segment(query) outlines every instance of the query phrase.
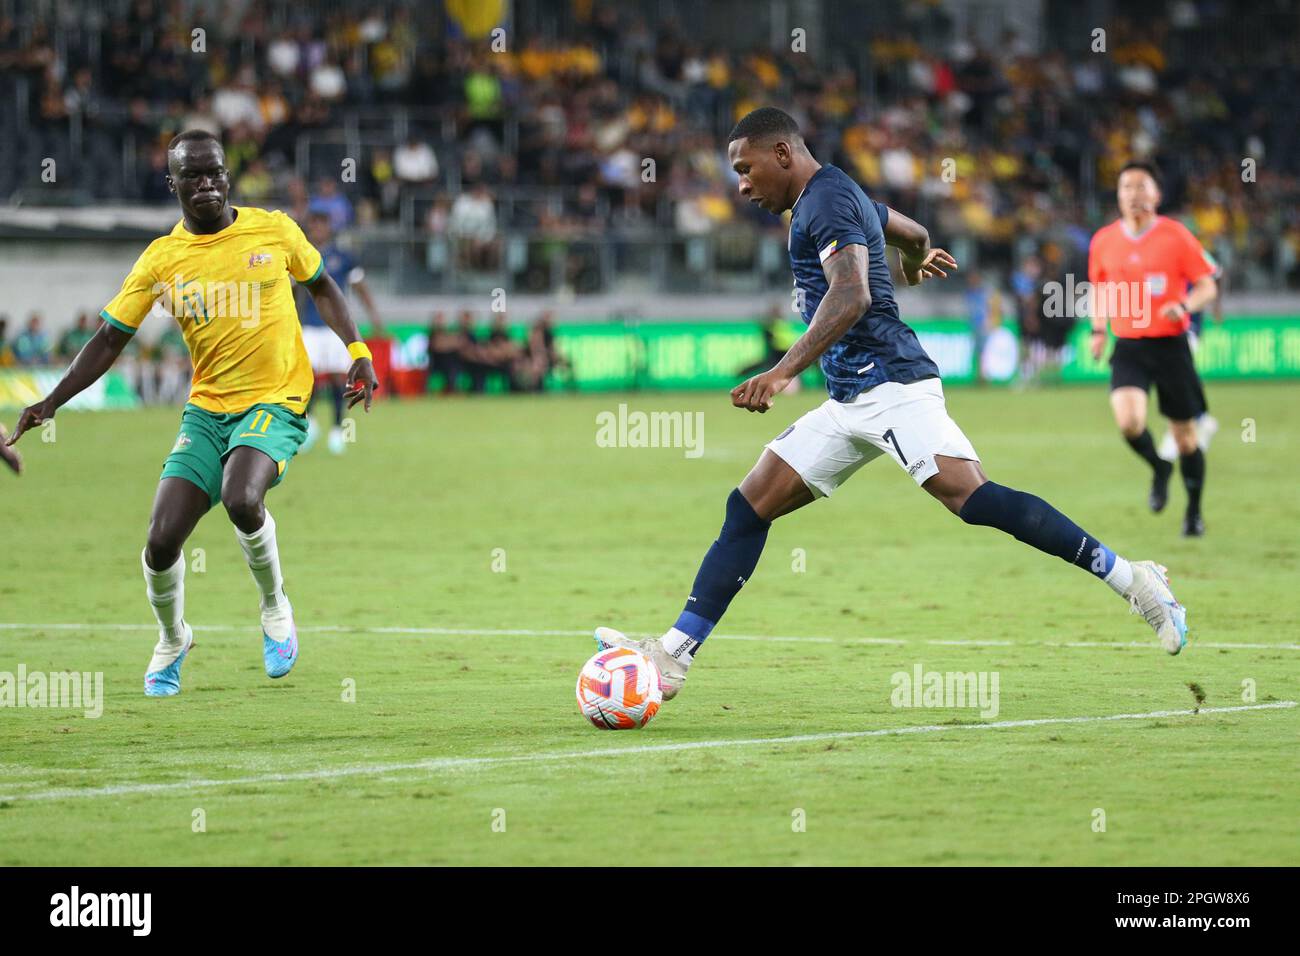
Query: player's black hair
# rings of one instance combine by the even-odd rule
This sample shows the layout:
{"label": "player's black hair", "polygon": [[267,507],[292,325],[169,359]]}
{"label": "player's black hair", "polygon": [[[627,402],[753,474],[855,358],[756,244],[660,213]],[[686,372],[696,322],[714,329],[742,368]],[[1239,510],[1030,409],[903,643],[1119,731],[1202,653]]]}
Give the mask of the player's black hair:
{"label": "player's black hair", "polygon": [[760,140],[771,138],[784,139],[793,143],[801,140],[798,124],[790,115],[779,109],[772,107],[761,107],[750,112],[737,123],[729,135],[728,143],[745,138]]}
{"label": "player's black hair", "polygon": [[1119,172],[1120,175],[1129,170],[1140,170],[1146,172],[1152,179],[1159,188],[1163,190],[1163,179],[1157,166],[1152,162],[1136,160],[1130,160],[1123,166]]}
{"label": "player's black hair", "polygon": [[174,151],[182,142],[212,141],[221,146],[220,137],[206,130],[198,129],[190,129],[177,134],[169,143],[167,149],[169,153]]}

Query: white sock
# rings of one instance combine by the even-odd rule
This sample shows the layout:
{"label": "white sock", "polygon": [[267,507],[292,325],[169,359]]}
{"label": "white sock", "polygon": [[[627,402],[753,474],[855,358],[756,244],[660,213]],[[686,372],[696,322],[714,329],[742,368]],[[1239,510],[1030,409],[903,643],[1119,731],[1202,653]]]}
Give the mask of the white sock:
{"label": "white sock", "polygon": [[184,626],[183,622],[185,558],[183,551],[171,568],[161,571],[152,570],[145,559],[146,549],[141,555],[148,599],[161,629],[161,644],[174,645],[178,650],[184,638]]}
{"label": "white sock", "polygon": [[245,554],[249,568],[260,592],[262,609],[266,612],[289,606],[284,591],[275,532],[276,523],[267,509],[263,526],[251,535],[246,535],[236,527],[236,535]]}
{"label": "white sock", "polygon": [[689,668],[693,658],[693,652],[700,642],[678,629],[674,627],[659,639],[668,654],[679,662],[685,668]]}
{"label": "white sock", "polygon": [[1116,555],[1115,564],[1103,580],[1119,595],[1127,597],[1133,583],[1133,572],[1132,565],[1125,559]]}

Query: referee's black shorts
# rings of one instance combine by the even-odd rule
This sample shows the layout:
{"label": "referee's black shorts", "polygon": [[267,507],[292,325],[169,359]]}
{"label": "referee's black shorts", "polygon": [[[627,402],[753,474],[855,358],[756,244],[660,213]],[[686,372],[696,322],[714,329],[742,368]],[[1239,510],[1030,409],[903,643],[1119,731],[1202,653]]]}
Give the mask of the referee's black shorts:
{"label": "referee's black shorts", "polygon": [[1147,391],[1154,382],[1156,388],[1160,413],[1170,420],[1183,421],[1196,419],[1208,409],[1201,381],[1196,369],[1186,335],[1147,338],[1117,338],[1111,358],[1111,388],[1134,387]]}

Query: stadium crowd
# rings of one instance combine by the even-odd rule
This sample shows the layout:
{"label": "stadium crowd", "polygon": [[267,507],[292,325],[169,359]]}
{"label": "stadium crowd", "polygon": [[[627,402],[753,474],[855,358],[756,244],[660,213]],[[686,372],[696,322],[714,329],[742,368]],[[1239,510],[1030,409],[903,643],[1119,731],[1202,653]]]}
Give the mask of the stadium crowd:
{"label": "stadium crowd", "polygon": [[[1069,332],[1040,316],[1043,282],[1083,272],[1089,236],[1114,214],[1112,183],[1123,161],[1153,156],[1167,173],[1166,201],[1220,261],[1230,288],[1300,287],[1300,130],[1288,119],[1300,80],[1300,28],[1280,0],[1245,7],[1235,0],[1166,0],[1155,17],[1126,14],[1106,23],[1104,56],[1048,31],[1034,48],[1009,25],[994,45],[958,33],[938,3],[900,1],[896,28],[831,39],[831,51],[812,57],[790,49],[698,42],[678,21],[648,17],[643,4],[573,4],[560,35],[524,35],[497,50],[476,33],[472,4],[232,4],[233,16],[211,17],[178,0],[120,0],[115,4],[53,3],[54,17],[0,18],[0,145],[22,157],[80,155],[60,180],[92,201],[175,202],[166,185],[166,142],[183,128],[205,128],[223,136],[236,200],[282,207],[303,223],[318,213],[348,240],[418,212],[413,228],[448,240],[457,266],[471,272],[498,267],[511,229],[555,243],[567,283],[577,292],[595,290],[594,249],[603,237],[647,232],[685,237],[782,230],[778,221],[739,200],[720,143],[735,118],[763,103],[781,103],[798,118],[816,155],[846,168],[883,199],[957,242],[968,260],[965,295],[976,340],[1006,315],[1029,348],[1023,363],[1032,372]],[[428,359],[434,389],[480,391],[492,380],[528,390],[564,366],[546,321],[521,342],[499,325],[475,329],[472,316],[437,315],[430,324]],[[0,316],[0,365],[65,364],[89,332],[88,314],[54,342],[34,314],[21,325]],[[142,399],[171,401],[183,393],[187,359],[178,329],[149,346],[133,344],[125,361]],[[300,148],[305,135],[367,126],[353,183]],[[37,162],[0,162],[0,194],[16,198],[37,187]],[[203,24],[202,55],[194,55],[195,24]],[[1272,42],[1251,44],[1262,28]]]}
{"label": "stadium crowd", "polygon": [[[1290,115],[1300,76],[1300,42],[1295,16],[1270,16],[1257,5],[1248,19],[1231,0],[1169,0],[1157,17],[1124,16],[1107,25],[1107,55],[1052,45],[1033,51],[1011,28],[991,47],[953,33],[939,6],[920,0],[899,3],[900,23],[920,11],[932,22],[925,45],[903,33],[872,33],[867,41],[837,36],[830,55],[816,58],[789,50],[700,45],[672,20],[652,21],[634,5],[575,4],[574,28],[564,38],[521,37],[499,52],[465,35],[473,26],[463,4],[304,8],[249,3],[230,19],[196,17],[186,3],[132,0],[107,7],[115,15],[58,21],[0,19],[0,84],[26,94],[25,106],[6,120],[64,144],[75,117],[86,150],[106,136],[114,146],[95,155],[121,173],[98,169],[81,183],[100,197],[167,202],[165,143],[180,129],[198,127],[221,133],[239,198],[328,211],[337,229],[397,218],[404,193],[429,197],[419,216],[425,229],[455,238],[464,266],[491,267],[502,228],[524,226],[545,236],[666,226],[690,236],[751,219],[756,228],[775,228],[770,218],[737,202],[718,142],[733,120],[756,105],[781,102],[797,115],[818,155],[845,167],[896,206],[922,212],[941,234],[973,237],[981,266],[1008,274],[1022,257],[1051,242],[1067,257],[1079,257],[1093,228],[1113,216],[1110,188],[1120,164],[1131,157],[1157,157],[1171,176],[1170,200],[1231,273],[1247,284],[1280,274],[1300,286],[1300,153]],[[355,186],[303,166],[295,148],[302,133],[344,126],[371,109],[412,109],[407,134],[363,149]],[[511,204],[506,223],[499,193],[538,186],[566,196],[563,207]],[[1266,55],[1250,45],[1248,31],[1264,28],[1271,36]],[[205,23],[204,56],[191,55],[195,23]],[[121,140],[136,150],[128,167],[121,167]],[[643,175],[645,157],[656,161],[652,181]]]}

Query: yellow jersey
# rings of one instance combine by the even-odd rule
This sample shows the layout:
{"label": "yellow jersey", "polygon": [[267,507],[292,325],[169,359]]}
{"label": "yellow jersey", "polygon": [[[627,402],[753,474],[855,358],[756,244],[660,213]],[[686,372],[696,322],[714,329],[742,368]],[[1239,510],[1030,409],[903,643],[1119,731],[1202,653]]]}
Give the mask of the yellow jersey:
{"label": "yellow jersey", "polygon": [[304,345],[290,281],[312,282],[322,273],[323,259],[293,220],[282,212],[235,206],[235,222],[215,234],[197,235],[186,230],[182,219],[169,234],[152,242],[142,253],[117,294],[99,314],[108,324],[133,335],[157,302],[177,319],[192,359],[194,369],[189,403],[216,414],[239,413],[259,403],[278,404],[302,415],[313,388],[313,375]]}

